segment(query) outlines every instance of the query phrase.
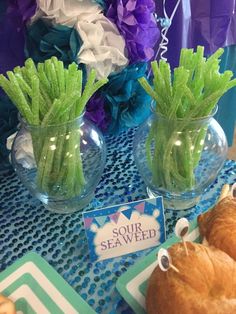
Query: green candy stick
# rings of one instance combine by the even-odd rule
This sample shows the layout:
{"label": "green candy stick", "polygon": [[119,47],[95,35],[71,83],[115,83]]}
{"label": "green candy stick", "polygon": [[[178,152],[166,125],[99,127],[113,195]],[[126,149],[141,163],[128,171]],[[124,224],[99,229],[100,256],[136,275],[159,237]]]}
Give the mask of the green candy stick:
{"label": "green candy stick", "polygon": [[17,81],[13,72],[9,71],[8,70],[7,74],[11,83],[13,91],[13,94],[15,94],[15,99],[17,99],[17,102],[18,108],[26,120],[29,124],[32,124],[34,119],[29,105],[28,104],[26,99]]}
{"label": "green candy stick", "polygon": [[[227,71],[220,74],[220,57],[223,53],[223,49],[219,49],[211,56],[208,59],[204,57],[204,48],[199,46],[195,52],[191,49],[181,49],[179,67],[174,70],[174,76],[170,75],[169,65],[161,60],[158,65],[156,61],[152,62],[153,80],[153,88],[147,81],[145,77],[138,79],[144,90],[157,102],[156,111],[161,114],[166,118],[166,122],[171,121],[167,129],[162,119],[154,121],[146,143],[146,147],[148,162],[152,175],[153,182],[159,187],[177,192],[185,190],[190,190],[194,187],[195,181],[195,169],[201,157],[201,144],[204,140],[206,133],[206,129],[204,125],[196,132],[192,131],[191,121],[193,118],[200,119],[211,114],[222,95],[228,90],[236,85],[236,79],[232,79],[232,71]],[[155,145],[152,149],[153,153],[151,151],[151,145]]]}
{"label": "green candy stick", "polygon": [[39,98],[40,100],[39,93],[39,80],[37,76],[33,76],[32,79],[32,107],[33,123],[34,125],[38,125],[40,120],[39,115]]}
{"label": "green candy stick", "polygon": [[[64,64],[54,56],[43,63],[39,63],[36,67],[32,59],[27,59],[24,67],[15,67],[13,72],[7,72],[9,80],[4,76],[0,74],[0,85],[19,110],[26,122],[31,125],[31,133],[36,164],[37,164],[37,183],[40,190],[50,196],[60,196],[72,197],[82,193],[86,181],[83,171],[83,165],[80,153],[80,133],[78,133],[77,122],[74,124],[73,120],[81,115],[89,98],[108,81],[104,79],[95,82],[96,76],[96,72],[92,70],[83,90],[83,74],[76,63],[69,64],[68,70],[64,68]],[[39,134],[38,126],[42,127]]]}

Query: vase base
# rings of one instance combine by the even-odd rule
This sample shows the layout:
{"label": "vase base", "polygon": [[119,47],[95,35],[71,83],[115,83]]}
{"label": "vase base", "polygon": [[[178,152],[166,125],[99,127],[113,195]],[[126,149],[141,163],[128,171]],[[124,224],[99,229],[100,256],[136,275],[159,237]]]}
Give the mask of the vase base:
{"label": "vase base", "polygon": [[160,196],[164,197],[163,198],[164,207],[165,209],[176,210],[186,210],[190,209],[196,205],[200,200],[200,196],[197,196],[189,198],[185,198],[182,196],[173,196],[173,197],[165,195],[161,193],[159,193],[152,191],[148,186],[147,188],[147,193],[150,198],[154,198]]}
{"label": "vase base", "polygon": [[70,214],[79,211],[83,209],[90,203],[94,196],[94,194],[93,193],[81,199],[77,198],[76,197],[70,200],[56,200],[50,199],[46,197],[42,197],[42,195],[39,199],[43,204],[46,209],[54,213],[63,214]]}

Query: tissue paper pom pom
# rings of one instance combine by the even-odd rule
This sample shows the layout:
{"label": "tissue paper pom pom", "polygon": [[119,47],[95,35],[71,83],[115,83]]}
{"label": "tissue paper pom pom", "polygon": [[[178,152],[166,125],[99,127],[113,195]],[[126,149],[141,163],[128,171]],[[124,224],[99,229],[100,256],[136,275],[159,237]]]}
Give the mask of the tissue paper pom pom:
{"label": "tissue paper pom pom", "polygon": [[78,54],[78,63],[82,63],[86,65],[88,73],[92,68],[96,70],[98,79],[106,77],[111,73],[119,70],[128,64],[128,60],[125,56],[125,42],[118,30],[116,26],[99,12],[95,14],[90,14],[85,12],[79,19],[75,26],[83,42],[82,46]]}
{"label": "tissue paper pom pom", "polygon": [[23,64],[25,58],[24,53],[24,39],[25,23],[34,13],[36,6],[35,1],[27,0],[6,0],[4,1],[0,1],[0,40],[1,44],[0,53],[0,73],[4,73],[9,70],[12,70],[15,66]]}
{"label": "tissue paper pom pom", "polygon": [[[34,18],[35,20],[42,15],[58,24],[66,25],[72,27],[73,27],[77,20],[80,20],[82,14],[86,13],[93,14],[98,13],[96,12],[101,12],[103,8],[98,4],[94,1],[90,0],[51,0],[38,0],[38,11]],[[100,4],[102,0],[99,1]]]}
{"label": "tissue paper pom pom", "polygon": [[154,55],[154,49],[157,42],[160,37],[160,32],[158,28],[157,23],[154,17],[155,5],[153,0],[114,0],[107,10],[106,16],[117,25],[118,28],[125,39],[129,55],[130,62],[144,61],[148,61],[152,59]]}
{"label": "tissue paper pom pom", "polygon": [[26,49],[27,57],[31,57],[35,62],[42,62],[50,57],[55,56],[60,60],[66,65],[76,60],[77,54],[80,48],[80,39],[78,34],[76,30],[63,25],[53,25],[46,21],[40,19],[30,25],[27,31],[26,40]]}
{"label": "tissue paper pom pom", "polygon": [[36,9],[36,0],[8,0],[8,12],[16,12],[21,16],[22,20],[23,23],[27,22],[35,13]]}
{"label": "tissue paper pom pom", "polygon": [[115,134],[127,129],[133,127],[137,126],[143,122],[151,114],[150,107],[151,99],[149,95],[141,88],[137,78],[144,76],[147,68],[147,63],[138,63],[130,65],[118,73],[114,73],[109,76],[109,81],[104,87],[103,92],[105,96],[105,102],[106,106],[108,106],[112,120],[109,126],[109,133]]}
{"label": "tissue paper pom pom", "polygon": [[109,115],[106,111],[104,105],[105,107],[104,100],[104,96],[99,92],[98,92],[92,96],[88,102],[86,106],[85,118],[86,117],[87,118],[96,124],[101,130],[105,132],[107,129],[111,119]]}

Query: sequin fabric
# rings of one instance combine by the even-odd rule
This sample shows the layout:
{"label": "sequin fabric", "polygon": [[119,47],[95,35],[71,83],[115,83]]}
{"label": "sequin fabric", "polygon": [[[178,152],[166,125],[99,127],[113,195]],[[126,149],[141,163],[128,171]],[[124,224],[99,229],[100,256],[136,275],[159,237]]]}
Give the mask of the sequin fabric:
{"label": "sequin fabric", "polygon": [[[149,253],[151,249],[104,261],[90,262],[87,243],[83,225],[81,212],[68,215],[53,214],[45,209],[41,203],[30,196],[17,177],[13,170],[5,170],[0,172],[0,272],[6,268],[29,251],[34,251],[39,254],[53,266],[58,272],[84,299],[97,313],[117,313],[128,314],[133,312],[117,292],[115,286],[116,280],[130,267],[144,256]],[[106,138],[108,150],[107,162],[103,176],[96,190],[95,197],[86,210],[94,208],[127,202],[147,198],[144,182],[142,181],[134,164],[132,153],[132,143],[135,130],[131,129],[127,132],[122,133],[119,137],[111,136]],[[189,211],[166,211],[167,236],[169,237],[178,218],[184,216],[191,219],[212,206],[220,192],[222,185],[226,183],[231,184],[236,181],[236,163],[232,161],[226,161],[225,165],[217,179],[209,188],[203,196],[201,201],[196,207]]]}

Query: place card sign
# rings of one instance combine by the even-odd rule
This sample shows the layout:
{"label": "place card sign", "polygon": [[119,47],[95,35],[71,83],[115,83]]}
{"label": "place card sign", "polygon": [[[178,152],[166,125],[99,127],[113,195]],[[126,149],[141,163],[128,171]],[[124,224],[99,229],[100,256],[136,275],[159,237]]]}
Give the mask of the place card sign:
{"label": "place card sign", "polygon": [[83,213],[84,224],[86,232],[89,248],[91,258],[93,261],[99,259],[99,260],[111,258],[122,255],[156,246],[165,241],[165,224],[162,197],[152,198],[128,203],[94,210]]}

